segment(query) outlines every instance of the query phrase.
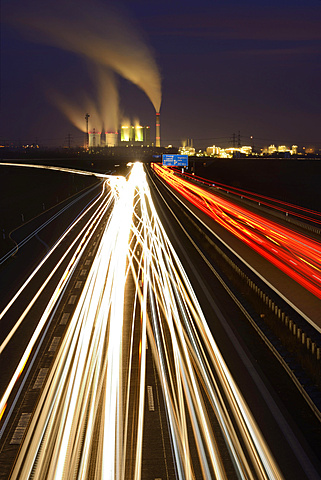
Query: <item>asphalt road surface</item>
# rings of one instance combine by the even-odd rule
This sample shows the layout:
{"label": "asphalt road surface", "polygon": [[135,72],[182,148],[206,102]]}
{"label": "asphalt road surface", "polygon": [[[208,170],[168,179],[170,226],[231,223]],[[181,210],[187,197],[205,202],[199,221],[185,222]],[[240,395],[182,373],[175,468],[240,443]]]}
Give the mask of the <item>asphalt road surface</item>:
{"label": "asphalt road surface", "polygon": [[[198,253],[162,198],[166,191],[155,191],[152,198],[142,165],[136,164],[127,180],[107,177],[103,193],[90,203],[82,220],[65,241],[64,245],[46,265],[34,290],[40,289],[55,269],[49,296],[42,297],[32,316],[38,335],[29,351],[21,335],[15,338],[19,361],[10,393],[2,387],[1,454],[2,474],[13,478],[96,478],[120,479],[225,478],[319,478],[320,465],[263,374],[235,328],[241,313],[216,281],[211,268]],[[11,318],[10,333],[26,304],[21,300]]]}

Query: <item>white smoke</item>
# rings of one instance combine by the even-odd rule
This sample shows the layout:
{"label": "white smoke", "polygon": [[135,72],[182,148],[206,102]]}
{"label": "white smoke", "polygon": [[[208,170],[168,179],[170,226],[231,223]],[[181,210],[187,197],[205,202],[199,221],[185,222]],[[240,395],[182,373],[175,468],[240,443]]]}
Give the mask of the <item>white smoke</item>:
{"label": "white smoke", "polygon": [[92,66],[88,68],[92,73],[93,88],[90,90],[91,94],[90,98],[87,92],[82,91],[78,88],[77,97],[74,91],[72,96],[73,100],[71,100],[71,95],[65,95],[52,88],[47,88],[46,95],[49,101],[54,105],[68,118],[71,123],[84,132],[86,131],[86,124],[84,118],[85,112],[90,112],[89,125],[89,130],[96,128],[98,132],[100,129],[111,132],[117,131],[119,123],[119,102],[117,85],[115,75],[111,71],[98,66]]}
{"label": "white smoke", "polygon": [[133,83],[144,91],[151,101],[156,111],[160,111],[161,99],[161,79],[157,65],[150,50],[129,20],[115,11],[111,4],[102,4],[97,1],[71,0],[37,0],[20,2],[19,8],[14,8],[14,16],[11,20],[26,27],[32,35],[34,41],[45,43],[80,55],[100,66],[109,68]]}
{"label": "white smoke", "polygon": [[78,102],[70,100],[70,98],[51,88],[47,90],[46,94],[49,101],[63,113],[73,125],[77,127],[80,131],[86,132],[85,116],[85,112],[90,112],[90,119],[92,124],[95,125],[97,121],[97,125],[101,125],[101,118],[95,105],[95,103],[84,94],[81,95],[81,101]]}
{"label": "white smoke", "polygon": [[99,113],[100,118],[97,124],[100,128],[104,127],[105,131],[114,132],[118,130],[119,120],[119,101],[118,90],[115,76],[112,71],[97,65],[97,68],[93,70],[94,76],[93,80],[96,84],[97,96],[96,103]]}

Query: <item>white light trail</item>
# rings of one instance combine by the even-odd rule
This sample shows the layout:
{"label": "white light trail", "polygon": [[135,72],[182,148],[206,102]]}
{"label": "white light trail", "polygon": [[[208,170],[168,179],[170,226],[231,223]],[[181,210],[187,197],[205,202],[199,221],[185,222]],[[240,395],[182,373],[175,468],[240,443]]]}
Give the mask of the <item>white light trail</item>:
{"label": "white light trail", "polygon": [[[147,340],[160,381],[172,449],[174,468],[178,479],[194,479],[197,471],[204,478],[227,478],[213,426],[213,418],[219,426],[237,476],[243,479],[282,479],[281,475],[258,428],[221,355],[208,326],[189,280],[168,238],[155,209],[142,165],[135,164],[128,179],[112,178],[108,180],[115,202],[79,300],[39,400],[13,471],[11,479],[42,478],[127,480],[140,480],[142,469],[147,356],[146,352]],[[124,309],[125,301],[132,306]]]}
{"label": "white light trail", "polygon": [[0,321],[5,315],[27,286],[32,280],[56,249],[70,232],[93,207],[97,206],[90,218],[75,239],[70,245],[35,295],[26,307],[21,315],[16,321],[14,326],[8,334],[0,346],[0,355],[8,345],[30,310],[40,296],[44,289],[72,249],[76,246],[78,246],[61,278],[32,336],[0,401],[0,418],[1,418],[7,405],[7,401],[13,389],[16,382],[21,374],[32,351],[55,305],[58,301],[74,270],[83,252],[91,238],[94,232],[94,228],[110,206],[113,200],[112,194],[107,195],[104,201],[100,203],[105,195],[105,187],[104,185],[101,196],[88,207],[64,233],[27,279],[0,314]]}
{"label": "white light trail", "polygon": [[20,167],[41,169],[58,171],[62,172],[71,173],[79,175],[90,176],[94,176],[99,178],[106,179],[110,178],[110,175],[105,174],[101,173],[74,169],[68,168],[51,166],[43,165],[31,164],[23,163],[21,164],[17,163],[1,162],[0,165],[1,166]]}

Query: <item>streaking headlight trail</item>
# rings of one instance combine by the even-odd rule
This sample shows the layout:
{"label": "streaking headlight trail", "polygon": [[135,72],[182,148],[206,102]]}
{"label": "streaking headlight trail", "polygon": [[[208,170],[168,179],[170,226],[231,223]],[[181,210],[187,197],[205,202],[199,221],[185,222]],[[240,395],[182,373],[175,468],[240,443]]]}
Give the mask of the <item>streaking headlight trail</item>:
{"label": "streaking headlight trail", "polygon": [[147,348],[151,350],[155,367],[162,390],[176,479],[195,479],[195,469],[202,472],[202,478],[215,479],[228,479],[217,443],[212,420],[219,426],[237,476],[242,479],[282,479],[281,475],[258,428],[219,351],[185,271],[167,236],[154,207],[142,164],[135,163],[128,179],[110,177],[108,181],[114,200],[114,205],[82,292],[43,389],[12,473],[11,479],[73,479],[140,480],[142,468],[146,382]]}

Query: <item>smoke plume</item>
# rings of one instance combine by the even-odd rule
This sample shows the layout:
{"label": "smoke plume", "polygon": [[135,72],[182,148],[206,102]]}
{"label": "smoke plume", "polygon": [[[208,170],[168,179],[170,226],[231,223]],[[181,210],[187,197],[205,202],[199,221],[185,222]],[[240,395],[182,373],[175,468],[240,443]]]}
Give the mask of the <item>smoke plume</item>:
{"label": "smoke plume", "polygon": [[96,103],[100,118],[96,125],[100,128],[104,125],[105,130],[114,132],[118,130],[119,120],[119,101],[118,90],[115,76],[112,71],[106,69],[98,65],[94,71],[95,75],[92,80],[96,83],[97,98]]}
{"label": "smoke plume", "polygon": [[[38,0],[20,2],[19,10],[15,8],[15,17],[11,21],[24,25],[33,36],[33,40],[57,47],[80,55],[102,67],[108,67],[134,84],[144,91],[151,101],[156,111],[160,111],[161,99],[161,80],[159,71],[151,51],[128,19],[114,10],[110,4],[102,4],[97,1],[71,0],[46,0],[46,2]],[[98,75],[98,83],[101,82],[102,77]]]}
{"label": "smoke plume", "polygon": [[117,86],[115,75],[111,71],[98,66],[93,65],[88,68],[92,73],[93,88],[90,90],[91,96],[89,97],[87,92],[82,91],[78,88],[77,96],[74,92],[67,95],[63,94],[52,88],[47,88],[46,95],[48,100],[62,112],[69,120],[74,125],[79,129],[84,132],[86,131],[86,126],[84,118],[85,111],[90,113],[89,124],[89,129],[95,128],[104,130],[111,132],[117,131],[119,123],[119,102]]}
{"label": "smoke plume", "polygon": [[86,126],[84,116],[85,112],[90,112],[90,124],[101,126],[102,124],[102,120],[95,104],[89,97],[84,94],[81,95],[81,101],[72,101],[68,95],[68,97],[57,91],[51,88],[47,90],[46,95],[49,101],[55,106],[67,117],[69,121],[81,131],[86,132]]}

